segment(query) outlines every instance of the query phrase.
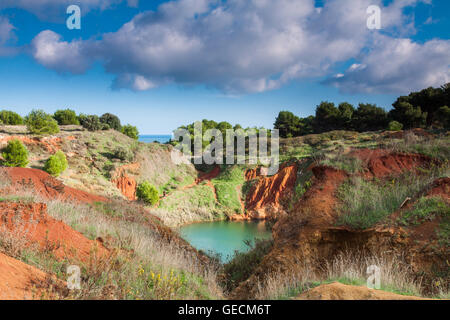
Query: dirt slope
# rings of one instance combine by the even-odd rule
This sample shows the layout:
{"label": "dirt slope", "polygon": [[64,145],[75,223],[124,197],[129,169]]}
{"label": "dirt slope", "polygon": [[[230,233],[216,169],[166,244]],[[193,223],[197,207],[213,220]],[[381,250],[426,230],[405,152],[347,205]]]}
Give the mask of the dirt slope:
{"label": "dirt slope", "polygon": [[79,190],[66,186],[61,182],[42,170],[26,168],[15,168],[0,168],[0,174],[5,172],[11,181],[11,185],[3,191],[4,193],[19,194],[22,192],[30,192],[35,193],[47,199],[53,199],[57,198],[63,200],[73,200],[85,203],[101,202],[108,201],[105,197],[94,195],[84,191]]}
{"label": "dirt slope", "polygon": [[355,286],[347,285],[335,282],[330,284],[321,285],[315,288],[309,290],[299,295],[296,299],[299,300],[427,300],[419,297],[399,295],[394,293],[371,289],[361,286]]}
{"label": "dirt slope", "polygon": [[0,300],[19,300],[40,299],[46,292],[50,283],[53,283],[59,286],[64,286],[63,282],[56,279],[48,274],[34,267],[0,253]]}
{"label": "dirt slope", "polygon": [[62,259],[66,257],[88,261],[90,256],[94,254],[98,257],[107,255],[107,249],[99,242],[90,240],[62,222],[48,216],[46,204],[40,203],[23,204],[19,203],[2,202],[0,205],[0,227],[5,226],[11,231],[23,235],[32,243],[37,243],[41,249],[50,251],[57,257]]}

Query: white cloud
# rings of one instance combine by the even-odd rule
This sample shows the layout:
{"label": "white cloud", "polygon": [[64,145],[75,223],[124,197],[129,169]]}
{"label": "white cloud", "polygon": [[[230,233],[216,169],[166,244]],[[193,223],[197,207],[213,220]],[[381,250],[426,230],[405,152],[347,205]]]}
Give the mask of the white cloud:
{"label": "white cloud", "polygon": [[16,48],[9,46],[8,47],[8,43],[15,39],[14,31],[15,27],[11,24],[8,18],[1,16],[0,17],[0,56],[10,55],[16,52]]}
{"label": "white cloud", "polygon": [[87,54],[83,51],[85,43],[78,41],[67,42],[61,41],[61,36],[50,30],[46,30],[38,34],[32,41],[32,55],[41,64],[48,68],[54,69],[60,72],[68,72],[78,74],[85,72],[89,68],[90,60]]}
{"label": "white cloud", "polygon": [[[413,18],[405,15],[402,10],[407,6],[415,5],[419,0],[396,0],[386,7],[382,6],[381,0],[364,0],[358,1],[344,0],[326,1],[321,11],[314,7],[314,0],[227,0],[179,0],[162,4],[158,10],[140,13],[116,32],[104,34],[100,40],[64,42],[55,34],[45,30],[33,42],[34,57],[41,63],[58,71],[83,72],[94,57],[102,61],[106,71],[117,76],[112,86],[116,88],[126,87],[135,90],[147,90],[170,83],[185,85],[206,85],[230,94],[261,92],[278,88],[292,80],[328,76],[336,73],[333,69],[338,63],[354,59],[358,61],[349,70],[328,82],[341,88],[351,74],[359,74],[356,90],[404,89],[409,81],[394,82],[395,74],[401,74],[402,78],[417,77],[416,68],[403,69],[392,66],[387,69],[373,67],[377,59],[384,59],[383,50],[395,52],[396,37],[414,33]],[[403,54],[398,66],[413,64],[437,50],[437,44],[427,43],[421,45],[409,42],[416,49],[408,54]],[[384,36],[366,28],[367,6],[378,4],[382,9],[382,21]],[[379,71],[384,70],[390,74],[385,76],[375,75],[363,76],[367,70]],[[435,82],[446,77],[441,74],[438,78],[427,77],[422,83]],[[428,61],[425,66],[434,70],[434,64]],[[384,85],[376,82],[390,80]],[[370,55],[364,56],[369,49]]]}

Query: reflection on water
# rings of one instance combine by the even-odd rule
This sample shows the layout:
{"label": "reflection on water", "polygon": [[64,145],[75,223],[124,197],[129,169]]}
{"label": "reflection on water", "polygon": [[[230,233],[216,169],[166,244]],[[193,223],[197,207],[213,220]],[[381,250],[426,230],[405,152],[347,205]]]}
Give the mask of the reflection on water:
{"label": "reflection on water", "polygon": [[228,262],[236,250],[241,252],[245,252],[250,248],[243,242],[246,240],[263,239],[267,239],[271,238],[271,232],[267,228],[265,222],[241,222],[220,221],[216,222],[212,222],[192,224],[181,227],[180,232],[181,236],[193,246],[199,250],[207,252],[212,252],[221,256],[222,262]]}

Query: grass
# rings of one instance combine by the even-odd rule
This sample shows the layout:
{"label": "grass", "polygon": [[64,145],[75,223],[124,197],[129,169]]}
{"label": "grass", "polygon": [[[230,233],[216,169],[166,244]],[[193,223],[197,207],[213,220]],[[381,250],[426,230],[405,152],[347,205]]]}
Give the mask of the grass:
{"label": "grass", "polygon": [[219,204],[219,208],[224,211],[231,214],[236,213],[243,213],[241,204],[242,196],[241,192],[238,192],[239,187],[245,183],[244,172],[243,167],[237,165],[231,166],[227,166],[222,166],[222,171],[219,176],[212,180],[212,182],[216,190],[217,198]]}
{"label": "grass", "polygon": [[339,209],[342,213],[338,219],[336,224],[350,227],[354,229],[367,229],[382,221],[388,216],[398,209],[407,197],[413,198],[416,194],[422,190],[436,179],[447,173],[448,169],[447,167],[429,169],[426,174],[419,174],[405,173],[399,176],[383,181],[374,180],[369,182],[360,177],[351,177],[338,188],[338,197],[342,203]]}
{"label": "grass", "polygon": [[[264,282],[259,285],[259,290],[256,297],[258,299],[281,300],[289,300],[294,298],[306,291],[317,286],[334,282],[338,282],[349,285],[358,286],[367,286],[367,270],[368,266],[377,265],[380,269],[381,290],[403,295],[414,296],[421,296],[422,288],[422,282],[414,276],[411,266],[404,261],[403,257],[396,255],[391,255],[386,253],[372,254],[361,252],[355,252],[345,251],[339,253],[329,261],[328,260],[320,271],[312,271],[311,266],[306,264],[297,272],[291,272],[287,274],[281,272],[277,272],[270,275]],[[442,292],[440,297],[444,297],[448,293]]]}
{"label": "grass", "polygon": [[445,217],[450,215],[450,206],[443,201],[442,197],[421,197],[414,205],[412,209],[403,213],[399,220],[400,223],[405,226],[412,225],[419,225],[425,221],[429,221],[433,220],[437,216],[441,216]]}
{"label": "grass", "polygon": [[393,150],[397,152],[416,153],[422,154],[428,156],[432,158],[439,159],[443,161],[448,161],[450,158],[450,148],[448,147],[450,144],[450,135],[442,135],[435,138],[421,137],[417,136],[412,132],[406,132],[404,139],[398,140],[394,140],[387,143],[385,147]]}
{"label": "grass", "polygon": [[[79,265],[82,271],[82,291],[72,291],[66,298],[83,299],[216,299],[222,297],[222,292],[216,280],[217,271],[215,265],[200,263],[194,252],[186,249],[175,241],[165,240],[164,236],[154,227],[150,227],[148,218],[142,216],[142,211],[136,211],[123,201],[122,206],[117,202],[113,208],[96,205],[92,206],[54,201],[47,201],[49,215],[64,222],[76,230],[92,238],[100,237],[107,240],[106,244],[113,254],[106,259],[97,259],[93,253],[89,262],[74,261],[59,261],[47,253],[43,253],[38,250],[21,251],[18,255],[21,260],[36,266],[44,271],[55,274],[61,279],[66,279],[65,268],[69,263]],[[18,241],[12,246],[23,248],[22,242]],[[2,248],[7,248],[2,240]],[[16,238],[20,239],[21,235],[17,233]],[[110,216],[114,211],[114,219]]]}

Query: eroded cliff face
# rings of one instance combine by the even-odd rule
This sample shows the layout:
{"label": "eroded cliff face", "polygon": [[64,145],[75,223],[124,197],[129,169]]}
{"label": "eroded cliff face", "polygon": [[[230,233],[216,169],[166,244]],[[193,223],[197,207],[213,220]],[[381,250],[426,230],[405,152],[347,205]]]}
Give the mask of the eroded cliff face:
{"label": "eroded cliff face", "polygon": [[256,180],[247,195],[245,205],[246,215],[242,215],[234,217],[235,220],[241,219],[255,219],[259,220],[270,219],[275,219],[281,215],[285,214],[285,209],[283,203],[283,201],[290,198],[296,183],[298,167],[297,163],[293,163],[282,166],[278,173],[270,177],[263,175],[262,168],[247,170],[245,174],[246,181]]}
{"label": "eroded cliff face", "polygon": [[[274,245],[270,253],[266,256],[250,278],[240,284],[231,294],[231,298],[238,299],[251,299],[255,297],[259,286],[264,284],[268,276],[275,273],[288,274],[301,271],[307,266],[319,270],[322,263],[332,260],[339,252],[348,251],[362,252],[374,255],[381,252],[396,252],[402,254],[414,272],[430,273],[437,266],[444,267],[449,257],[449,248],[443,248],[437,249],[435,235],[437,220],[429,221],[419,226],[405,229],[394,224],[390,225],[377,225],[373,228],[360,231],[353,230],[343,227],[336,227],[336,220],[341,213],[338,209],[339,201],[336,196],[337,188],[351,175],[344,171],[324,166],[316,166],[312,168],[313,174],[312,185],[289,213],[280,217],[273,229]],[[363,176],[383,178],[406,170],[413,171],[420,166],[430,166],[433,160],[424,156],[400,154],[390,154],[384,151],[363,150],[356,152],[354,156],[360,156],[366,165]],[[441,179],[436,181],[430,190],[430,194],[443,193],[448,198],[449,184],[448,179]]]}
{"label": "eroded cliff face", "polygon": [[136,193],[137,183],[135,179],[129,175],[129,172],[133,172],[134,174],[138,173],[140,166],[139,162],[130,164],[124,165],[115,169],[111,175],[111,181],[120,191],[128,200],[132,201],[136,200]]}

